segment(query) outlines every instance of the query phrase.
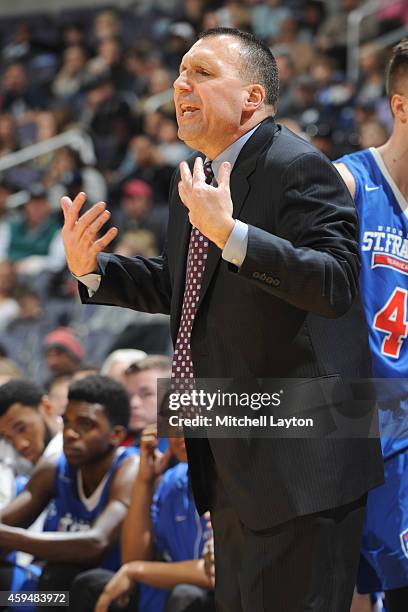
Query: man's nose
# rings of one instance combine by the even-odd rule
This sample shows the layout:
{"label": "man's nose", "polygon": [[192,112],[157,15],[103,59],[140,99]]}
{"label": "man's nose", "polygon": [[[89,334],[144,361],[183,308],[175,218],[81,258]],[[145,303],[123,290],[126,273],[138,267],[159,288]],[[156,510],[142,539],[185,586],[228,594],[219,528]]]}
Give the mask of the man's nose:
{"label": "man's nose", "polygon": [[13,445],[17,452],[22,453],[23,451],[29,447],[29,441],[25,438],[19,436],[15,436],[13,440]]}
{"label": "man's nose", "polygon": [[173,86],[176,92],[179,91],[191,90],[191,85],[188,79],[187,74],[186,72],[182,72],[175,80],[173,84]]}
{"label": "man's nose", "polygon": [[135,394],[131,396],[130,400],[130,404],[131,408],[137,408],[141,406],[142,404],[142,402],[140,396],[137,394]]}
{"label": "man's nose", "polygon": [[66,425],[65,427],[64,425],[63,436],[64,440],[68,440],[77,439],[79,436],[78,432],[74,431],[76,430],[70,426]]}

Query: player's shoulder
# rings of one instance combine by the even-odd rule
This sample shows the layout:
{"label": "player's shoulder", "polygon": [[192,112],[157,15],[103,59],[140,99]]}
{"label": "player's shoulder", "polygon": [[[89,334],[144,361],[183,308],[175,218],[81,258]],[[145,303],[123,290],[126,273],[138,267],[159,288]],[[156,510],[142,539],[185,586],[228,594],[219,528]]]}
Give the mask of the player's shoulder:
{"label": "player's shoulder", "polygon": [[370,149],[363,149],[343,156],[335,160],[334,164],[338,165],[343,164],[351,171],[354,176],[369,176],[372,174],[375,167],[375,161],[372,153]]}
{"label": "player's shoulder", "polygon": [[181,462],[173,467],[168,469],[163,475],[158,485],[156,493],[162,499],[171,495],[188,487],[188,467],[187,463]]}

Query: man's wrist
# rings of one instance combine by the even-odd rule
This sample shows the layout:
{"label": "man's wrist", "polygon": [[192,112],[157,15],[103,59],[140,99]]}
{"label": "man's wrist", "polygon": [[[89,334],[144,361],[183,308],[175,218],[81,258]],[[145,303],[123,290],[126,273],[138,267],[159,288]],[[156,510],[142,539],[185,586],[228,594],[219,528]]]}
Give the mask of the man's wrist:
{"label": "man's wrist", "polygon": [[126,574],[129,579],[133,581],[141,581],[144,573],[144,563],[141,561],[132,561],[125,564],[125,568]]}
{"label": "man's wrist", "polygon": [[224,249],[233,230],[235,225],[235,220],[230,216],[225,222],[220,230],[220,234],[214,242],[222,252],[223,248]]}

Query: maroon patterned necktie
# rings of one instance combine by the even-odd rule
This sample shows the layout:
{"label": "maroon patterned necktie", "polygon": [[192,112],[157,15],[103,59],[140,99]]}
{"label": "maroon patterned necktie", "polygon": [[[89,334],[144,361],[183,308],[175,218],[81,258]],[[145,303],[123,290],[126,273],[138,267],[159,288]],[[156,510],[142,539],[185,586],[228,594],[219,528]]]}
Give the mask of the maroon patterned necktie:
{"label": "maroon patterned necktie", "polygon": [[[179,391],[190,390],[194,389],[194,375],[190,343],[191,333],[199,299],[205,266],[208,253],[209,241],[197,228],[192,227],[190,237],[185,285],[180,323],[177,337],[172,366],[172,378],[173,386]],[[204,168],[206,183],[210,184],[213,180],[214,176],[210,162],[205,162]]]}

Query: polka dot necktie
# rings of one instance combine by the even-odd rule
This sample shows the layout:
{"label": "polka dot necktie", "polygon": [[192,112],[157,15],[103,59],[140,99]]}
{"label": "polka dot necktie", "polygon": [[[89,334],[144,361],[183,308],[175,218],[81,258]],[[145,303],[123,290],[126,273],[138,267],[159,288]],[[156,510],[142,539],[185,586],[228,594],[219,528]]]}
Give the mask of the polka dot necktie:
{"label": "polka dot necktie", "polygon": [[[192,227],[188,252],[186,277],[181,316],[172,365],[172,387],[181,392],[194,389],[194,374],[190,343],[191,333],[196,312],[208,253],[209,241],[197,228]],[[210,162],[205,162],[204,168],[206,183],[210,184],[213,180],[214,176]],[[185,413],[191,414],[190,407],[186,407]]]}

